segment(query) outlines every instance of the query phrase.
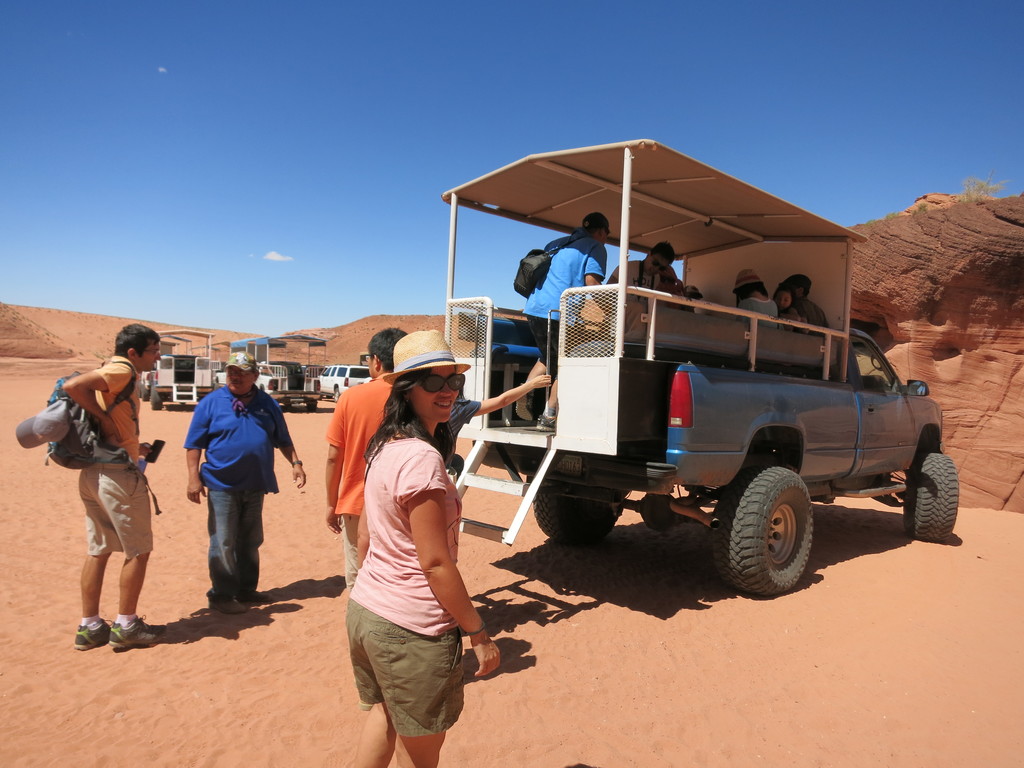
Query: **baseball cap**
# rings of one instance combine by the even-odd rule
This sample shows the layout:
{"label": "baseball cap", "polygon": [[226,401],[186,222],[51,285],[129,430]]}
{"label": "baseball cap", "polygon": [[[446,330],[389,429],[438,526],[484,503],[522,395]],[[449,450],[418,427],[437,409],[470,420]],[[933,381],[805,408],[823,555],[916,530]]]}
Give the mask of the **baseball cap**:
{"label": "baseball cap", "polygon": [[67,433],[70,427],[67,416],[67,409],[65,403],[59,400],[47,406],[44,410],[20,423],[16,428],[16,434],[18,441],[23,448],[32,448],[46,443],[60,441]]}
{"label": "baseball cap", "polygon": [[610,229],[609,222],[605,215],[599,212],[592,212],[583,219],[582,227],[589,230],[594,229]]}
{"label": "baseball cap", "polygon": [[236,367],[242,370],[257,371],[257,364],[254,358],[249,354],[242,352],[237,352],[231,354],[225,364],[224,368]]}

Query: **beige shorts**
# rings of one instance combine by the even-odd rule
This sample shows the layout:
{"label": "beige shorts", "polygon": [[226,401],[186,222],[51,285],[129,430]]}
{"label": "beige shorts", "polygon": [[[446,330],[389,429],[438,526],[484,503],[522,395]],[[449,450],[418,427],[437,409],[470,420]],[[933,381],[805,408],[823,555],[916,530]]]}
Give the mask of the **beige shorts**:
{"label": "beige shorts", "polygon": [[362,706],[384,703],[398,735],[410,737],[436,734],[450,729],[459,718],[464,704],[462,653],[462,642],[457,628],[436,636],[426,636],[402,628],[349,600],[346,619],[355,681]]}
{"label": "beige shorts", "polygon": [[153,544],[151,508],[146,484],[140,473],[133,468],[116,465],[95,465],[80,471],[79,490],[86,512],[86,526],[88,554],[94,557],[121,550],[128,559],[153,551]]}
{"label": "beige shorts", "polygon": [[350,592],[354,588],[358,570],[358,535],[359,515],[342,514],[343,543],[346,571],[346,586]]}

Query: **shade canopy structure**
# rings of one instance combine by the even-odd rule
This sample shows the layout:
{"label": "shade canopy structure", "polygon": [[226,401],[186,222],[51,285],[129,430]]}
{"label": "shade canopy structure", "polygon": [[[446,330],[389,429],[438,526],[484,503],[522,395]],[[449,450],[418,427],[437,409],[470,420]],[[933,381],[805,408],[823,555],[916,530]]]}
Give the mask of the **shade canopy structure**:
{"label": "shade canopy structure", "polygon": [[628,217],[628,245],[631,250],[647,251],[659,241],[670,241],[679,257],[690,256],[754,243],[777,241],[863,241],[862,235],[807,211],[650,139],[639,140],[530,155],[441,194],[448,203],[567,233],[577,228],[589,212],[602,211],[611,222],[611,243],[623,240],[623,219]]}
{"label": "shade canopy structure", "polygon": [[230,341],[230,350],[245,351],[249,345],[264,346],[272,349],[285,347],[290,343],[301,343],[313,347],[325,347],[328,341],[324,338],[301,334],[294,334],[276,337],[255,337]]}

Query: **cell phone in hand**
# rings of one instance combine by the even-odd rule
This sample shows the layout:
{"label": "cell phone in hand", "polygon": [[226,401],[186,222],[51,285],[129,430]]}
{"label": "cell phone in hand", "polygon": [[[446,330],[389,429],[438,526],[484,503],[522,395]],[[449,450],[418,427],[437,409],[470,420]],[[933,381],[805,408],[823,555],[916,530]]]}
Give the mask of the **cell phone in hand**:
{"label": "cell phone in hand", "polygon": [[162,440],[153,440],[150,451],[145,460],[149,464],[156,462],[166,442]]}

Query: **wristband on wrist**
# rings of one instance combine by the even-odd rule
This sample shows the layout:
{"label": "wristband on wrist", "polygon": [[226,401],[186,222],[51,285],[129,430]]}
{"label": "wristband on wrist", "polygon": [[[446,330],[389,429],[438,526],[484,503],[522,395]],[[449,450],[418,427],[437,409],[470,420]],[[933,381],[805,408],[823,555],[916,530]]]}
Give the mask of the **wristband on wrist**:
{"label": "wristband on wrist", "polygon": [[291,463],[293,467],[296,466],[303,466],[303,461],[297,459],[291,462]]}
{"label": "wristband on wrist", "polygon": [[479,634],[485,631],[486,627],[486,623],[482,622],[480,628],[473,632],[465,632],[465,637],[471,637]]}

